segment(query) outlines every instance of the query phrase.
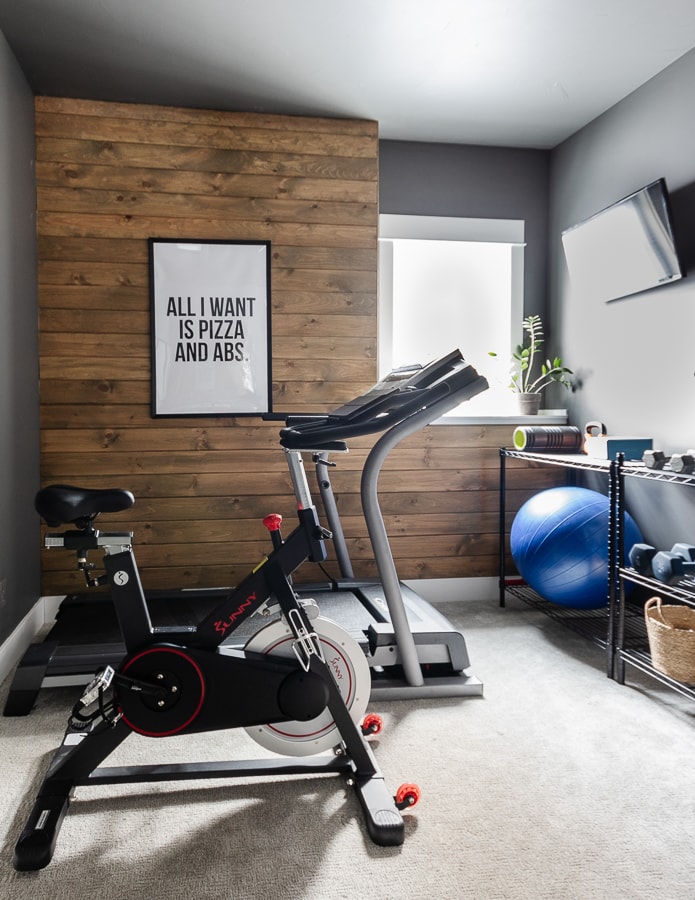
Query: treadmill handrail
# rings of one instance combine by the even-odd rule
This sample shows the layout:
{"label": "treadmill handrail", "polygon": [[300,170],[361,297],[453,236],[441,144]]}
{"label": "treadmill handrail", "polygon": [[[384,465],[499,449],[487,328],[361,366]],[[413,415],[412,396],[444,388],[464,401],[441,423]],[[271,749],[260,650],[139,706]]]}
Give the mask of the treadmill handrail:
{"label": "treadmill handrail", "polygon": [[382,398],[412,389],[420,389],[428,387],[439,379],[459,363],[466,363],[459,349],[425,365],[413,364],[397,368],[392,370],[364,394],[331,411],[328,415],[351,419],[363,416],[368,413],[370,403],[379,404]]}
{"label": "treadmill handrail", "polygon": [[361,405],[343,415],[336,411],[320,418],[291,424],[280,431],[280,444],[289,449],[319,449],[326,442],[385,431],[419,411],[428,408],[445,397],[469,389],[474,382],[480,382],[480,391],[488,387],[487,381],[461,356],[460,351],[456,351],[424,367],[401,384],[397,383],[393,390],[378,394],[370,399],[368,393]]}
{"label": "treadmill handrail", "polygon": [[384,398],[406,389],[427,387],[464,359],[459,350],[454,350],[443,357],[424,366],[418,363],[399,367],[391,370],[363,394],[326,413],[307,413],[267,414],[263,417],[268,420],[284,419],[286,426],[294,426],[311,422],[325,422],[330,419],[334,421],[338,416],[344,421],[350,421],[356,417],[364,417],[372,407],[378,407]]}

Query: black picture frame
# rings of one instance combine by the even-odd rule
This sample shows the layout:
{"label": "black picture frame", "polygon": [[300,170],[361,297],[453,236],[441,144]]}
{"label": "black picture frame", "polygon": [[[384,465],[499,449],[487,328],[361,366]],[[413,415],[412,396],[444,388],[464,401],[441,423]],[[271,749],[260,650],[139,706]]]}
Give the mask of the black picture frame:
{"label": "black picture frame", "polygon": [[272,412],[272,352],[271,327],[270,240],[183,240],[168,238],[150,238],[148,242],[150,282],[151,330],[152,416],[260,416]]}

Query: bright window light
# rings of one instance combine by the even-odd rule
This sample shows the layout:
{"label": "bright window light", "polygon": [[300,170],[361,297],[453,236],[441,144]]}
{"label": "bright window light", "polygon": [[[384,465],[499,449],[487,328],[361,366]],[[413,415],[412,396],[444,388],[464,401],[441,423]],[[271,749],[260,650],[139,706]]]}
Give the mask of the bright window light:
{"label": "bright window light", "polygon": [[[449,415],[512,415],[516,410],[513,395],[508,388],[510,351],[520,340],[523,303],[523,222],[507,220],[479,220],[408,216],[380,216],[379,349],[379,373],[382,377],[392,368],[417,362],[424,364],[457,348],[477,370],[488,378],[491,388],[464,404]],[[499,354],[494,358],[489,355],[490,350]]]}

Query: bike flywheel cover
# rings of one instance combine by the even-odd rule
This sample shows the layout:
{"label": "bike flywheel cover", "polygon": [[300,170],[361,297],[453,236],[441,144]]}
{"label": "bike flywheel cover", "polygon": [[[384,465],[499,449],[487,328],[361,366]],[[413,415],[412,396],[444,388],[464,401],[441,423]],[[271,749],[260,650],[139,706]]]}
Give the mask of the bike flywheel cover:
{"label": "bike flywheel cover", "polygon": [[[371,693],[371,674],[365,654],[356,641],[343,629],[330,619],[319,615],[310,622],[318,637],[325,658],[353,721],[358,725],[363,718]],[[317,754],[332,748],[340,742],[340,734],[328,708],[319,715],[307,721],[293,721],[247,727],[246,731],[252,739],[265,748],[281,755],[302,756]],[[294,659],[294,635],[285,621],[281,619],[264,627],[248,641],[244,650]]]}

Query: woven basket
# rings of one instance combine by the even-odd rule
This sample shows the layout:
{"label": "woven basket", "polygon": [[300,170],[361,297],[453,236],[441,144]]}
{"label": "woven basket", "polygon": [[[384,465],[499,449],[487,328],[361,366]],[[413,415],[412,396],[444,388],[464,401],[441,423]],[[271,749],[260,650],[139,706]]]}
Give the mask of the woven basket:
{"label": "woven basket", "polygon": [[645,618],[651,656],[654,667],[675,680],[687,683],[695,683],[695,609],[680,605],[662,605],[661,597],[652,597],[645,603]]}

